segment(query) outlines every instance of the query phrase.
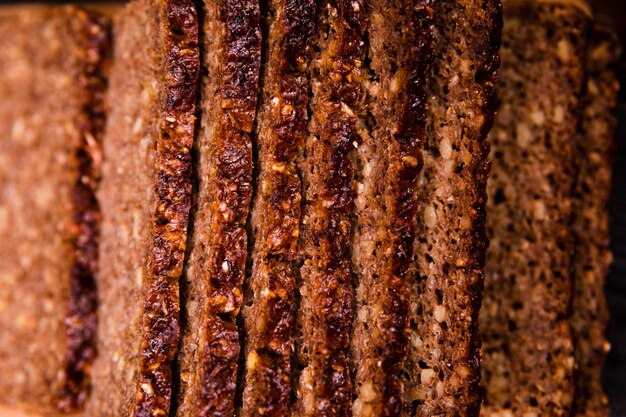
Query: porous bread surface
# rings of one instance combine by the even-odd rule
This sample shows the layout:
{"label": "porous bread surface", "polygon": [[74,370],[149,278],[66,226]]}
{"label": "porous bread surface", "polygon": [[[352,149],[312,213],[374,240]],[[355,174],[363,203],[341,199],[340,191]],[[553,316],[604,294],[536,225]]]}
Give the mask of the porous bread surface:
{"label": "porous bread surface", "polygon": [[241,387],[243,392],[242,416],[288,416],[292,400],[293,371],[291,360],[294,332],[298,244],[301,209],[301,182],[297,159],[302,153],[307,135],[308,71],[312,53],[312,43],[314,31],[315,0],[278,1],[269,1],[269,9],[264,13],[265,25],[268,30],[263,85],[256,130],[256,143],[258,166],[257,188],[250,223],[253,260],[245,296],[246,304],[243,311],[245,342],[244,353],[246,367]]}
{"label": "porous bread surface", "polygon": [[108,33],[104,19],[72,7],[33,6],[23,9],[12,7],[3,9],[0,19],[0,43],[5,59],[0,66],[0,124],[7,133],[0,147],[0,232],[3,255],[0,259],[0,326],[3,336],[0,352],[0,370],[2,377],[3,402],[21,405],[29,409],[49,414],[74,411],[82,407],[90,388],[90,369],[95,353],[95,295],[94,276],[97,258],[98,205],[94,197],[100,162],[99,142],[104,116],[102,97],[108,52]]}
{"label": "porous bread surface", "polygon": [[573,239],[571,227],[574,184],[577,172],[575,146],[580,118],[589,22],[588,16],[577,8],[558,5],[505,3],[505,21],[501,53],[502,65],[499,89],[501,104],[494,128],[490,135],[492,146],[492,174],[488,187],[488,235],[491,241],[486,266],[486,281],[481,318],[481,330],[483,334],[483,382],[486,392],[481,416],[570,416],[574,395],[574,351],[569,319],[571,312],[573,272]]}
{"label": "porous bread surface", "polygon": [[613,153],[615,149],[615,129],[616,125],[615,108],[617,104],[618,79],[616,69],[620,48],[617,36],[605,29],[595,29],[586,59],[588,77],[585,96],[583,101],[582,134],[578,141],[576,149],[579,167],[574,198],[574,230],[576,242],[574,261],[575,272],[571,322],[574,335],[575,360],[576,358],[574,416],[605,417],[609,415],[609,403],[602,386],[601,375],[604,358],[610,346],[605,334],[609,317],[604,294],[604,284],[612,258],[609,248],[609,224],[607,204],[611,187]]}
{"label": "porous bread surface", "polygon": [[183,329],[178,360],[180,383],[176,416],[233,416],[240,344],[236,319],[243,301],[242,285],[245,273],[247,250],[246,224],[252,193],[252,148],[249,136],[256,111],[258,77],[261,60],[260,44],[259,3],[255,0],[204,1],[201,13],[201,47],[203,71],[200,81],[200,115],[198,135],[194,146],[195,179],[196,183],[189,241],[189,252],[182,281]]}
{"label": "porous bread surface", "polygon": [[361,141],[358,145],[357,195],[355,202],[357,216],[353,252],[357,285],[356,296],[356,316],[353,327],[352,358],[355,370],[355,398],[352,415],[357,416],[400,416],[403,409],[402,396],[404,389],[402,372],[408,351],[409,305],[411,289],[415,286],[414,242],[417,228],[418,194],[417,182],[422,166],[422,147],[426,132],[427,83],[433,59],[435,6],[427,1],[397,1],[373,1],[369,17],[369,72],[365,81],[367,96],[359,110]]}
{"label": "porous bread surface", "polygon": [[498,53],[502,22],[500,1],[440,1],[436,6],[434,60],[426,91],[428,95],[426,138],[423,147],[423,169],[418,180],[420,206],[417,219],[416,259],[417,275],[415,287],[411,294],[410,311],[409,355],[405,366],[404,385],[405,416],[477,416],[480,408],[480,336],[477,323],[483,285],[483,268],[487,241],[484,228],[487,178],[489,167],[487,157],[489,146],[485,138],[493,122],[496,100],[495,82],[499,63]]}
{"label": "porous bread surface", "polygon": [[182,270],[191,188],[191,161],[189,150],[192,146],[197,75],[199,64],[197,45],[197,21],[194,7],[184,0],[151,1],[140,0],[129,3],[116,18],[114,28],[114,55],[108,96],[111,110],[105,133],[103,176],[99,197],[103,210],[100,254],[98,356],[94,366],[94,391],[85,413],[90,416],[145,416],[168,415],[171,392],[171,365],[178,341],[178,280]]}
{"label": "porous bread surface", "polygon": [[298,320],[297,361],[301,373],[297,382],[297,401],[293,415],[304,416],[346,416],[351,414],[352,392],[349,343],[353,316],[352,291],[351,251],[355,144],[359,142],[356,107],[362,96],[363,71],[361,67],[365,53],[366,7],[361,0],[349,2],[322,1],[318,3],[316,27],[316,49],[311,66],[311,92],[309,132],[300,166],[303,184],[303,215],[301,233],[301,255],[303,264],[300,270],[301,281]]}

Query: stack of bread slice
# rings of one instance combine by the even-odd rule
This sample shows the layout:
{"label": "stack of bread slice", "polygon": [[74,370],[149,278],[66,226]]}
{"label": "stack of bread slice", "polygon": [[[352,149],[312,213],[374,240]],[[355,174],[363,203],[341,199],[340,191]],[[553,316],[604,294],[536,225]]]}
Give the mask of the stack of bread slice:
{"label": "stack of bread slice", "polygon": [[9,137],[0,146],[0,321],[0,385],[6,390],[2,402],[47,414],[78,412],[90,417],[207,416],[516,416],[607,415],[607,405],[599,378],[606,345],[602,285],[610,260],[606,211],[617,83],[612,68],[618,49],[612,34],[594,27],[585,5],[530,0],[505,2],[499,115],[496,94],[503,12],[499,0],[199,0],[133,0],[112,14],[111,57],[107,18],[72,7],[13,6],[0,14],[0,43],[11,58],[0,63],[0,124]]}

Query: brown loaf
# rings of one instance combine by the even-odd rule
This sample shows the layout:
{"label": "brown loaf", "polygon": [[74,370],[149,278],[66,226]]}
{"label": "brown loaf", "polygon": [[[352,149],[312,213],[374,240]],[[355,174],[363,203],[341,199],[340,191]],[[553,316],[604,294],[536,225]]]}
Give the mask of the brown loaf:
{"label": "brown loaf", "polygon": [[116,17],[114,29],[114,53],[110,87],[108,94],[111,111],[104,140],[103,178],[99,195],[103,215],[100,252],[98,358],[94,365],[94,391],[86,412],[90,416],[149,416],[168,415],[171,396],[171,367],[178,343],[179,279],[182,269],[191,192],[191,149],[194,132],[194,110],[199,62],[197,43],[197,21],[194,6],[188,0],[137,0],[127,5]]}
{"label": "brown loaf", "polygon": [[267,47],[263,74],[261,100],[255,133],[258,164],[257,188],[250,222],[252,265],[246,292],[246,305],[243,311],[245,342],[244,355],[246,367],[241,387],[243,394],[242,416],[288,416],[295,373],[291,361],[294,331],[298,245],[301,208],[301,181],[296,161],[301,154],[307,133],[308,71],[312,50],[315,4],[314,0],[270,1],[264,16],[264,24],[267,30]]}
{"label": "brown loaf", "polygon": [[233,416],[240,344],[236,318],[242,305],[247,251],[246,223],[252,194],[252,148],[249,134],[252,128],[255,115],[261,55],[260,46],[259,3],[255,0],[204,1],[201,13],[201,44],[203,73],[200,79],[199,116],[199,129],[194,149],[195,179],[196,183],[189,240],[189,250],[180,294],[184,303],[183,330],[178,361],[180,378],[176,416]]}
{"label": "brown loaf", "polygon": [[582,133],[576,148],[579,166],[574,199],[574,230],[576,245],[574,265],[575,269],[571,324],[574,334],[574,351],[576,362],[574,376],[575,390],[574,415],[583,417],[605,417],[609,415],[608,400],[602,387],[601,375],[604,358],[610,346],[605,335],[608,319],[608,312],[603,291],[604,284],[612,258],[609,248],[609,228],[607,204],[611,187],[613,153],[615,149],[615,130],[616,124],[615,109],[617,102],[618,81],[616,67],[620,51],[619,42],[615,34],[603,28],[595,29],[586,59],[587,77],[586,94],[583,102]]}
{"label": "brown loaf", "polygon": [[0,348],[0,384],[3,402],[21,405],[47,414],[76,411],[82,407],[90,391],[90,368],[95,355],[96,293],[94,278],[97,262],[99,211],[95,196],[101,161],[100,140],[105,117],[103,100],[108,59],[108,32],[106,19],[73,7],[30,6],[25,8],[7,7],[0,12],[0,44],[4,58],[0,66],[0,125],[7,134],[0,144],[0,241],[3,255],[0,259],[0,330],[2,337]]}
{"label": "brown loaf", "polygon": [[486,284],[481,319],[484,344],[483,353],[483,375],[486,392],[482,416],[538,415],[545,416],[570,416],[574,399],[574,348],[569,319],[571,315],[574,245],[571,224],[575,197],[574,190],[579,156],[575,149],[580,123],[590,20],[586,12],[573,5],[558,3],[511,2],[504,5],[505,18],[500,89],[501,105],[494,129],[491,133],[493,170],[489,185],[488,232],[491,241],[486,268]]}

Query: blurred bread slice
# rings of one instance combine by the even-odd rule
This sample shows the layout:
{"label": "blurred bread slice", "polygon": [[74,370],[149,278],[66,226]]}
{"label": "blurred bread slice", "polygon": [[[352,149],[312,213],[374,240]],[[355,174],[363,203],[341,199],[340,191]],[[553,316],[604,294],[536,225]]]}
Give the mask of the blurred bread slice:
{"label": "blurred bread slice", "polygon": [[491,137],[492,175],[490,179],[487,224],[490,241],[486,269],[486,283],[481,318],[483,337],[483,383],[486,389],[482,416],[528,415],[565,416],[571,413],[574,400],[574,340],[570,325],[573,292],[574,254],[574,238],[571,226],[575,200],[574,189],[581,157],[576,150],[584,102],[588,41],[592,23],[587,11],[570,2],[504,2],[504,22],[501,75],[499,87],[501,105]]}
{"label": "blurred bread slice", "polygon": [[582,121],[582,132],[577,143],[579,169],[574,200],[574,229],[576,244],[574,265],[575,269],[571,324],[573,328],[576,365],[575,376],[575,401],[574,416],[605,417],[609,415],[608,399],[603,390],[601,377],[604,360],[610,346],[605,334],[609,318],[604,292],[604,285],[612,259],[609,247],[609,222],[607,205],[611,189],[612,167],[616,145],[616,118],[617,94],[619,86],[617,67],[621,49],[617,35],[605,28],[595,28],[586,60],[588,74]]}
{"label": "blurred bread slice", "polygon": [[94,278],[97,263],[99,211],[95,196],[101,161],[100,141],[104,122],[103,96],[106,85],[109,44],[106,18],[74,7],[16,6],[0,8],[0,47],[4,54],[0,67],[0,126],[6,134],[0,144],[0,266],[0,365],[2,401],[51,414],[76,410],[82,407],[90,391],[90,369],[95,355],[96,293]]}

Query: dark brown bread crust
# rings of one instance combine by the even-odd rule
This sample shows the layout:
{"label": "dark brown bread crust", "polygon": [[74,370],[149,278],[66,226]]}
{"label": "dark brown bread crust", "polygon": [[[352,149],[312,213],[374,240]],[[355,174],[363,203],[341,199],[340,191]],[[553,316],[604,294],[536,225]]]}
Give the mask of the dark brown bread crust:
{"label": "dark brown bread crust", "polygon": [[601,374],[605,356],[609,348],[605,333],[609,316],[604,295],[604,282],[612,259],[609,247],[609,224],[606,206],[611,188],[611,167],[615,145],[615,129],[617,122],[614,112],[617,104],[618,79],[616,70],[620,49],[619,42],[615,34],[605,29],[596,29],[587,56],[588,81],[582,121],[582,136],[578,142],[577,153],[580,162],[574,202],[574,229],[576,244],[572,324],[576,362],[574,416],[606,417],[610,414],[608,400],[602,387]]}
{"label": "dark brown bread crust", "polygon": [[307,74],[312,53],[312,43],[314,31],[315,0],[282,0],[269,2],[270,11],[266,16],[269,33],[267,57],[265,65],[262,101],[258,118],[256,136],[259,166],[257,189],[251,221],[252,235],[254,240],[252,269],[247,297],[249,301],[243,313],[246,338],[245,356],[246,370],[244,379],[242,416],[288,416],[292,383],[291,358],[295,317],[296,282],[301,196],[301,182],[296,161],[302,152],[307,133],[308,78]]}
{"label": "dark brown bread crust", "polygon": [[200,126],[195,148],[196,154],[196,191],[190,240],[190,255],[185,269],[182,295],[186,310],[179,365],[181,377],[177,416],[233,416],[240,344],[236,320],[243,301],[242,285],[244,280],[247,251],[246,223],[252,194],[252,148],[249,136],[255,116],[259,73],[261,61],[261,37],[259,21],[259,3],[255,0],[205,1],[201,21],[202,25],[201,44],[203,64],[206,74],[201,77],[200,112]]}
{"label": "dark brown bread crust", "polygon": [[163,67],[163,85],[159,99],[162,107],[157,125],[155,184],[155,194],[145,279],[143,284],[145,301],[141,331],[140,355],[133,415],[137,417],[149,417],[168,414],[171,400],[171,368],[178,344],[179,280],[182,272],[191,192],[191,161],[190,150],[193,144],[197,82],[199,70],[198,27],[195,7],[190,0],[161,0],[159,4],[164,58]]}
{"label": "dark brown bread crust", "polygon": [[480,336],[477,323],[483,285],[483,269],[487,240],[485,234],[486,183],[489,170],[487,133],[492,125],[496,103],[495,81],[499,64],[498,52],[502,23],[500,0],[485,1],[465,0],[438,2],[435,20],[435,59],[427,91],[429,95],[427,137],[424,147],[424,167],[418,183],[421,204],[418,219],[418,237],[416,243],[417,269],[418,274],[416,290],[412,293],[409,356],[405,369],[409,372],[405,379],[405,414],[412,416],[477,416],[480,408]]}
{"label": "dark brown bread crust", "polygon": [[427,102],[426,88],[433,59],[435,7],[428,1],[397,1],[388,2],[380,1],[373,2],[370,17],[369,40],[370,75],[366,85],[368,89],[367,105],[372,115],[371,133],[361,132],[363,137],[358,151],[361,168],[356,203],[358,217],[353,256],[357,267],[358,288],[356,298],[358,314],[354,326],[352,343],[356,397],[353,408],[353,416],[401,416],[403,407],[402,400],[403,387],[402,374],[408,349],[410,293],[415,284],[414,248],[417,226],[418,197],[417,180],[422,167],[422,146],[426,132]]}
{"label": "dark brown bread crust", "polygon": [[107,82],[110,49],[108,20],[103,17],[85,12],[72,7],[66,7],[65,11],[71,18],[82,47],[81,51],[84,67],[79,74],[78,83],[83,94],[81,99],[82,113],[79,117],[80,145],[75,154],[78,168],[78,176],[74,185],[73,198],[74,215],[73,240],[75,248],[73,264],[71,270],[69,308],[68,315],[65,321],[67,342],[66,375],[67,380],[62,389],[57,407],[60,411],[65,413],[81,409],[84,405],[91,387],[90,370],[96,353],[97,307],[97,295],[95,277],[97,272],[100,213],[99,205],[95,194],[100,175],[100,165],[102,160],[101,143],[106,117],[106,109],[104,98]]}
{"label": "dark brown bread crust", "polygon": [[294,413],[299,416],[350,416],[352,401],[352,385],[349,362],[349,341],[353,315],[350,252],[352,230],[351,217],[353,209],[354,143],[360,141],[357,129],[358,118],[354,110],[362,96],[362,65],[365,53],[366,6],[361,0],[321,1],[318,5],[316,45],[318,50],[313,60],[311,76],[312,89],[310,135],[306,143],[306,157],[301,165],[304,195],[301,245],[303,264],[300,270],[302,282],[300,290],[301,298],[298,323],[301,334],[297,351],[302,372],[297,386],[297,402]]}
{"label": "dark brown bread crust", "polygon": [[574,392],[574,354],[569,319],[571,312],[573,274],[571,218],[576,171],[575,141],[580,122],[589,19],[585,12],[571,5],[522,3],[505,3],[505,19],[500,90],[502,103],[491,137],[493,169],[489,185],[488,232],[491,242],[486,268],[486,282],[481,320],[483,336],[483,376],[486,393],[482,416],[530,415],[553,416],[570,416]]}

